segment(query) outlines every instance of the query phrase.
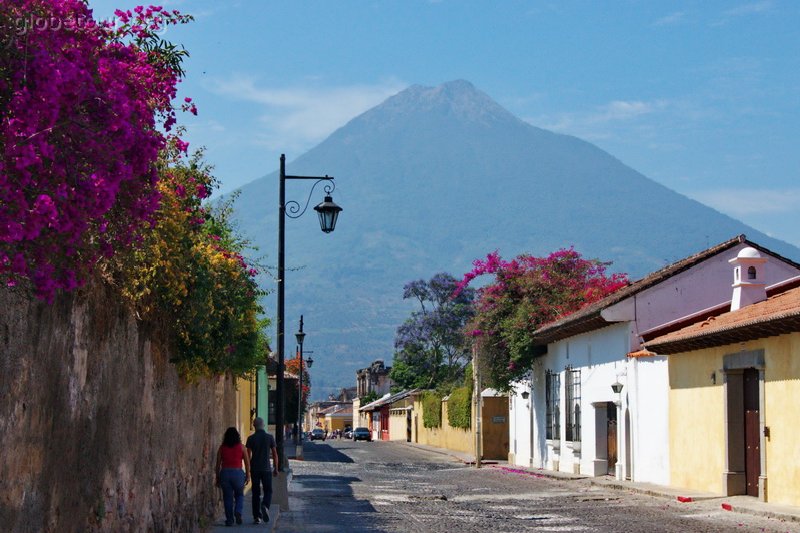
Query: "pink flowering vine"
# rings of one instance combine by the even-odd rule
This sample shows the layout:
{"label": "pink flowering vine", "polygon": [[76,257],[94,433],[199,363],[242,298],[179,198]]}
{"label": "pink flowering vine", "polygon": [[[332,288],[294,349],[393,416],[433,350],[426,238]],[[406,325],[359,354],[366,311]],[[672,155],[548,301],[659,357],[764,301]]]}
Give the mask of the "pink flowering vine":
{"label": "pink flowering vine", "polygon": [[81,0],[17,0],[0,4],[0,33],[5,41],[0,49],[0,280],[10,285],[29,279],[38,295],[50,301],[57,290],[70,290],[83,283],[97,260],[134,241],[142,227],[152,223],[159,204],[156,161],[176,120],[173,102],[181,73],[180,61],[186,53],[168,45],[156,35],[168,25],[187,22],[190,17],[155,6],[117,13],[121,26],[94,22],[90,8]]}
{"label": "pink flowering vine", "polygon": [[614,292],[629,282],[624,274],[606,274],[608,263],[584,258],[572,248],[558,250],[545,257],[521,255],[510,261],[503,260],[497,251],[473,262],[473,269],[465,274],[455,290],[456,295],[479,276],[492,275],[492,281],[478,290],[475,316],[468,328],[469,334],[480,342],[483,364],[487,367],[491,386],[504,390],[528,371],[534,355],[535,340],[532,333],[542,325],[576,311]]}

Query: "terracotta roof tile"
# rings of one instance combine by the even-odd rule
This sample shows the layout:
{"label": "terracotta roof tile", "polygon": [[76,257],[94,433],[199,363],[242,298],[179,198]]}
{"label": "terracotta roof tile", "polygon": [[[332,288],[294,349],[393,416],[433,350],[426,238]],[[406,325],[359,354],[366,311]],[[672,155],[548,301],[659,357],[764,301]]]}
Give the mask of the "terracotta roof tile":
{"label": "terracotta roof tile", "polygon": [[767,300],[716,316],[706,318],[677,331],[669,333],[646,342],[644,346],[661,354],[669,354],[744,341],[796,331],[800,331],[800,288],[792,288],[782,293],[770,296]]}
{"label": "terracotta roof tile", "polygon": [[642,349],[640,350],[631,352],[627,354],[627,357],[633,358],[652,357],[659,355],[646,349]]}
{"label": "terracotta roof tile", "polygon": [[745,235],[741,235],[666,266],[618,290],[610,295],[575,312],[542,326],[534,332],[534,339],[540,344],[545,344],[604,327],[609,324],[600,314],[602,310],[664,281],[680,273],[713,256],[730,249],[740,244],[745,244],[771,256],[779,259],[800,269],[800,264],[781,256],[758,244],[747,240]]}

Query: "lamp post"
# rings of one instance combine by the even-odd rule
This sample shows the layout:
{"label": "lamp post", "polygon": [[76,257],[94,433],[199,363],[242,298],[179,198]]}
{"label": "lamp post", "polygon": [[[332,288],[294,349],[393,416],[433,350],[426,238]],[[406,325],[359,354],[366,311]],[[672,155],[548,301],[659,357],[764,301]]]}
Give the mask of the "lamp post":
{"label": "lamp post", "polygon": [[[287,175],[285,171],[285,157],[283,153],[280,158],[279,187],[278,265],[277,280],[277,339],[278,365],[276,377],[276,445],[279,458],[279,470],[284,471],[287,466],[284,444],[285,422],[284,379],[285,357],[284,316],[285,288],[285,229],[286,217],[293,218],[298,218],[304,214],[308,207],[312,193],[317,184],[325,182],[324,190],[326,195],[323,202],[313,208],[318,214],[321,229],[325,234],[333,231],[342,208],[334,203],[330,194],[335,188],[334,178],[327,175],[323,177]],[[302,209],[299,203],[295,201],[286,202],[285,188],[287,180],[314,180],[306,205]]]}
{"label": "lamp post", "polygon": [[299,367],[298,386],[298,404],[296,424],[297,426],[297,431],[295,443],[299,446],[297,450],[297,457],[302,459],[302,426],[301,415],[303,411],[302,407],[303,391],[303,347],[304,339],[306,335],[303,330],[304,320],[301,314],[299,331],[295,333],[295,335],[298,347]]}
{"label": "lamp post", "polygon": [[[622,442],[620,436],[622,424],[622,410],[621,393],[623,389],[623,384],[619,382],[619,375],[615,381],[615,382],[610,385],[614,394],[616,394],[618,399],[614,403],[616,407],[617,429],[617,442]],[[615,478],[619,480],[623,479],[623,464],[617,459],[615,466]],[[624,450],[627,454],[627,445]],[[620,446],[617,446],[617,450],[619,450]],[[619,452],[617,454],[619,457]]]}
{"label": "lamp post", "polygon": [[[300,440],[299,442],[301,446],[298,452],[298,457],[302,459],[302,435],[304,419],[304,410],[301,406],[299,407],[298,420],[299,422],[298,433]],[[309,357],[303,361],[302,356],[302,346],[300,352],[300,359],[301,373],[302,371],[302,366],[304,361],[306,367],[310,370],[314,361],[312,357]],[[301,391],[301,393],[299,401],[302,405],[303,396]],[[301,377],[300,386],[302,392],[302,375]],[[305,352],[308,353],[314,353],[312,352]]]}

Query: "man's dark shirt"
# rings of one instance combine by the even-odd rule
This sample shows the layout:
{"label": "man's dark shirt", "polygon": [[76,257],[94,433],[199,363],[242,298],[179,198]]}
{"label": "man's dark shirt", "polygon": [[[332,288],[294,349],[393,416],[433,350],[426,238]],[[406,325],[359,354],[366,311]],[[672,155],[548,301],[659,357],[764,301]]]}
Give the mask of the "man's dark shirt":
{"label": "man's dark shirt", "polygon": [[249,436],[246,442],[246,447],[252,451],[251,466],[252,471],[270,471],[270,463],[271,449],[276,447],[274,437],[263,429],[259,429],[253,434]]}

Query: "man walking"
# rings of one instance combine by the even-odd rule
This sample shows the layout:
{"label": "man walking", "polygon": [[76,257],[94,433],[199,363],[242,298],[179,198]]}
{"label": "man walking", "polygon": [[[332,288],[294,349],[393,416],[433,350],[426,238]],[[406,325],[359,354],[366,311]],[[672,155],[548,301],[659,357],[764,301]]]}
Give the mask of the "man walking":
{"label": "man walking", "polygon": [[[269,521],[269,509],[272,497],[272,477],[278,475],[278,456],[274,437],[264,431],[264,420],[258,416],[254,421],[255,432],[249,436],[246,442],[246,447],[250,458],[252,487],[252,509],[255,524]],[[271,455],[273,468],[270,476],[270,455]],[[264,493],[262,500],[261,496],[262,485]]]}

